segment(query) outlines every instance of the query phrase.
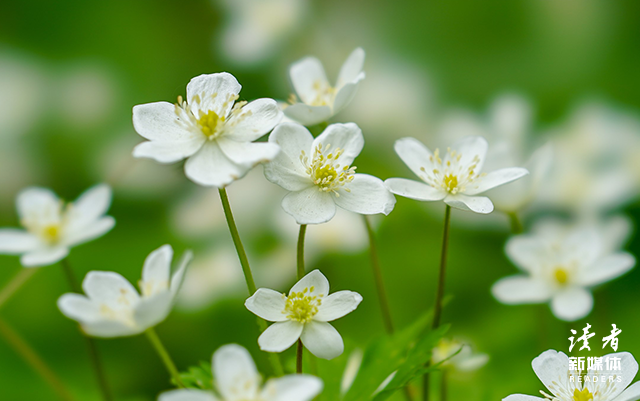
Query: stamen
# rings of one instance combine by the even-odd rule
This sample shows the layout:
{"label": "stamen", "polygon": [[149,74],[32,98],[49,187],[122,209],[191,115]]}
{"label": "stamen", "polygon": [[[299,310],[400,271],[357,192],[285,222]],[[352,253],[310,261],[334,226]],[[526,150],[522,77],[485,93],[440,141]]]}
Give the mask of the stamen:
{"label": "stamen", "polygon": [[347,165],[342,166],[337,161],[344,152],[342,148],[335,148],[331,153],[327,153],[331,150],[331,144],[324,145],[318,144],[314,150],[312,157],[309,159],[305,152],[301,150],[300,160],[313,183],[318,186],[320,191],[333,193],[337,196],[341,196],[337,190],[342,189],[349,193],[350,189],[344,186],[353,180],[356,168]]}

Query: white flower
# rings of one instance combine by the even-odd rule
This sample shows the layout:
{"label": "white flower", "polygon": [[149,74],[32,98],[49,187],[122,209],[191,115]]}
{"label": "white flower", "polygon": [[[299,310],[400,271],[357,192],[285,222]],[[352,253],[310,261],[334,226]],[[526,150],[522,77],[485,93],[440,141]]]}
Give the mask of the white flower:
{"label": "white flower", "polygon": [[[459,371],[471,371],[479,369],[487,363],[489,359],[489,355],[482,353],[474,353],[470,345],[455,339],[450,340],[443,338],[433,350],[432,356],[432,360],[434,364],[438,363],[448,358],[451,358],[443,363],[443,366],[450,366]],[[450,356],[457,352],[457,354],[452,357]]]}
{"label": "white flower", "polygon": [[290,69],[290,79],[297,95],[303,103],[295,103],[285,108],[284,112],[287,117],[304,125],[312,125],[324,122],[339,112],[349,104],[355,95],[359,82],[364,79],[366,73],[362,71],[366,52],[361,48],[356,48],[342,65],[336,85],[332,87],[327,78],[322,64],[316,57],[307,57],[294,63]]}
{"label": "white flower", "polygon": [[75,201],[66,205],[50,190],[37,187],[30,187],[19,193],[16,201],[18,214],[22,225],[26,230],[8,228],[0,229],[0,253],[7,254],[22,254],[21,261],[22,265],[26,267],[50,265],[61,260],[67,256],[71,247],[90,241],[107,233],[115,225],[115,220],[111,216],[104,216],[110,205],[112,196],[110,187],[104,184],[91,187]]}
{"label": "white flower", "polygon": [[273,290],[261,288],[245,302],[245,306],[253,313],[265,320],[275,322],[262,333],[258,340],[261,350],[269,352],[281,352],[289,348],[299,339],[310,352],[319,358],[332,359],[342,354],[344,347],[342,338],[335,328],[327,322],[338,319],[355,310],[362,300],[361,294],[350,291],[340,291],[329,295],[329,283],[325,276],[318,270],[314,270],[305,276],[292,287],[288,295]]}
{"label": "white flower", "polygon": [[149,140],[136,146],[133,153],[135,157],[151,158],[162,163],[172,163],[187,158],[184,169],[188,178],[201,185],[219,187],[224,187],[243,176],[257,164],[272,160],[277,154],[279,150],[277,146],[267,143],[251,143],[271,130],[282,119],[282,113],[273,99],[259,99],[247,104],[243,101],[236,103],[241,86],[231,74],[223,72],[214,74],[202,75],[192,79],[187,86],[187,97],[184,101],[180,96],[176,105],[165,102],[160,102],[138,105],[133,108],[133,126],[139,134]]}
{"label": "white flower", "polygon": [[347,210],[362,214],[391,213],[396,200],[385,187],[381,179],[365,174],[356,174],[352,163],[364,147],[364,139],[361,131],[355,123],[329,125],[315,140],[307,129],[300,125],[292,123],[284,123],[279,125],[269,137],[269,142],[279,145],[282,150],[275,160],[264,166],[265,175],[268,180],[291,192],[282,200],[282,206],[285,211],[294,217],[299,224],[320,224],[331,220],[335,214],[337,205]]}
{"label": "white flower", "polygon": [[392,193],[421,201],[435,201],[442,200],[452,207],[464,210],[468,210],[478,213],[489,213],[493,211],[493,205],[489,197],[475,196],[496,187],[508,183],[528,174],[527,169],[514,167],[497,170],[490,173],[481,173],[484,164],[488,146],[484,138],[475,136],[464,138],[458,141],[441,156],[438,148],[433,153],[420,142],[413,138],[404,138],[397,141],[394,147],[397,153],[404,162],[423,182],[419,182],[401,178],[391,178],[386,180],[385,184]]}
{"label": "white flower", "polygon": [[[606,355],[602,358],[620,358],[620,370],[607,370],[604,362],[599,369],[589,369],[583,378],[578,371],[570,371],[570,359],[565,353],[547,349],[532,361],[532,368],[549,393],[539,391],[545,398],[519,394],[510,395],[502,401],[537,401],[542,400],[565,401],[635,401],[640,399],[640,381],[628,386],[634,378],[638,370],[638,364],[632,354],[625,352],[615,353]],[[613,381],[608,380],[613,376]]]}
{"label": "white flower", "polygon": [[510,260],[525,273],[504,278],[495,283],[492,289],[493,295],[501,302],[507,304],[541,303],[550,301],[553,314],[559,319],[571,321],[584,317],[592,310],[593,298],[589,288],[613,279],[629,271],[635,264],[634,256],[625,252],[615,252],[609,249],[605,240],[594,228],[581,226],[567,232],[560,231],[560,225],[543,224],[537,232],[513,237],[507,242],[505,251]]}
{"label": "white flower", "polygon": [[217,392],[192,389],[180,389],[167,392],[160,395],[157,401],[309,401],[319,394],[323,387],[322,381],[315,377],[303,374],[287,375],[282,377],[270,379],[261,387],[262,379],[249,352],[241,346],[234,344],[228,344],[219,348],[213,355],[212,370],[215,378],[214,383]]}
{"label": "white flower", "polygon": [[191,252],[187,251],[182,258],[174,274],[170,274],[173,251],[170,245],[165,245],[149,254],[145,261],[139,286],[141,291],[141,296],[133,285],[118,273],[112,272],[91,271],[86,276],[82,285],[85,295],[70,293],[62,295],[58,301],[58,307],[64,315],[79,322],[83,329],[88,335],[106,338],[128,336],[139,334],[163,321],[171,311],[175,298],[183,279],[185,269],[192,256]]}

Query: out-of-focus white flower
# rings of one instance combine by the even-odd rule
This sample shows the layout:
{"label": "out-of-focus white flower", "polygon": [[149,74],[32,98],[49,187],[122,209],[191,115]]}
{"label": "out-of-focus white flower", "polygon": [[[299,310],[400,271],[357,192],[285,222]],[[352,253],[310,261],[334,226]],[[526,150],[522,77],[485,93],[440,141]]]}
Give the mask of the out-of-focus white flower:
{"label": "out-of-focus white flower", "polygon": [[165,320],[173,306],[176,295],[181,285],[186,267],[192,257],[191,251],[187,251],[182,258],[174,274],[170,273],[173,254],[172,246],[166,245],[150,253],[143,266],[142,278],[139,283],[140,295],[133,285],[118,273],[112,272],[91,271],[86,276],[82,284],[85,295],[69,293],[59,297],[58,306],[62,313],[69,318],[78,321],[88,335],[106,338],[128,336],[139,334]]}
{"label": "out-of-focus white flower", "polygon": [[317,224],[324,223],[332,219],[336,212],[336,205],[353,212],[361,214],[389,214],[395,204],[395,198],[389,192],[379,178],[365,174],[356,174],[352,163],[362,150],[364,143],[362,132],[356,124],[332,124],[315,139],[307,129],[297,124],[285,123],[278,126],[269,137],[269,142],[279,145],[283,151],[272,162],[264,166],[266,179],[291,192],[282,200],[282,206],[285,211],[294,217],[298,224]]}
{"label": "out-of-focus white flower", "polygon": [[[433,350],[432,357],[432,362],[435,364],[450,358],[443,363],[443,366],[447,367],[451,367],[459,371],[471,371],[479,369],[487,363],[489,359],[489,355],[482,353],[474,353],[470,345],[455,339],[447,339],[443,338]],[[453,357],[451,356],[457,352]]]}
{"label": "out-of-focus white flower", "polygon": [[246,65],[253,65],[264,61],[273,56],[283,42],[285,42],[300,25],[309,7],[309,0],[219,0],[227,13],[226,23],[223,29],[221,47],[225,56],[235,63]]}
{"label": "out-of-focus white flower", "polygon": [[541,202],[545,205],[583,214],[591,214],[604,212],[620,206],[637,196],[640,191],[640,171],[637,167],[640,156],[640,120],[634,116],[602,105],[593,103],[583,105],[577,109],[566,124],[551,131],[550,134],[556,155],[552,172],[542,189]]}
{"label": "out-of-focus white flower", "polygon": [[501,302],[507,304],[541,303],[550,301],[552,311],[556,317],[562,320],[571,321],[584,317],[592,310],[593,298],[589,288],[611,280],[629,271],[635,265],[635,258],[630,254],[607,248],[608,243],[594,227],[580,226],[568,231],[559,224],[543,223],[533,233],[513,237],[506,243],[506,251],[508,258],[525,273],[504,278],[495,283],[492,289],[493,295]]}
{"label": "out-of-focus white flower", "polygon": [[213,355],[212,370],[215,378],[214,383],[217,393],[194,389],[180,389],[167,392],[160,395],[157,401],[310,401],[321,392],[323,385],[321,380],[313,376],[301,374],[289,375],[268,380],[265,385],[261,386],[262,379],[249,352],[244,348],[235,344],[228,344],[219,348]]}
{"label": "out-of-focus white flower", "polygon": [[329,283],[325,276],[318,270],[314,270],[305,276],[292,287],[288,295],[269,289],[261,288],[245,302],[245,306],[253,313],[265,320],[275,322],[262,333],[258,340],[261,349],[268,352],[281,352],[289,348],[299,339],[310,352],[319,358],[332,359],[342,354],[344,347],[342,338],[335,328],[327,322],[338,319],[355,310],[362,300],[360,294],[350,291],[340,291],[329,295]]}
{"label": "out-of-focus white flower", "polygon": [[[629,386],[638,371],[638,364],[632,354],[625,352],[616,353],[605,355],[603,359],[619,358],[620,364],[620,369],[614,368],[608,369],[608,364],[603,363],[584,372],[586,376],[582,377],[579,371],[570,369],[570,361],[567,355],[562,352],[547,349],[532,361],[532,367],[535,373],[547,389],[550,394],[540,391],[544,398],[520,394],[513,394],[503,399],[503,401],[537,401],[541,400],[574,401],[635,401],[640,399],[640,381]],[[614,376],[615,381],[608,380]]]}
{"label": "out-of-focus white flower", "polygon": [[362,363],[363,357],[363,352],[359,349],[355,349],[349,356],[342,378],[340,387],[340,391],[342,395],[346,394],[351,387],[356,378]]}
{"label": "out-of-focus white flower", "polygon": [[442,200],[451,207],[481,213],[489,213],[493,211],[493,205],[489,197],[477,196],[488,190],[515,180],[528,174],[526,169],[517,167],[505,168],[488,173],[481,173],[486,157],[488,145],[486,140],[481,137],[467,137],[456,142],[442,158],[438,149],[433,153],[419,141],[413,138],[404,138],[397,141],[394,147],[397,153],[404,162],[423,182],[419,182],[401,178],[390,178],[385,181],[385,185],[394,194],[421,201],[437,201]]}
{"label": "out-of-focus white flower", "polygon": [[0,253],[7,254],[21,254],[21,262],[23,266],[28,267],[49,265],[59,261],[67,256],[71,247],[90,241],[107,233],[115,224],[115,220],[110,216],[105,216],[111,202],[112,195],[109,186],[102,184],[91,188],[84,193],[74,202],[66,205],[50,190],[37,187],[31,187],[24,190],[19,194],[16,201],[18,214],[21,224],[26,230],[8,228],[0,229]]}
{"label": "out-of-focus white flower", "polygon": [[363,69],[365,54],[363,48],[356,48],[342,65],[335,87],[330,85],[321,62],[316,57],[307,57],[293,64],[290,69],[290,79],[298,97],[302,102],[292,104],[285,108],[284,112],[287,117],[304,125],[312,125],[327,121],[347,106],[354,97],[360,82],[365,76]]}
{"label": "out-of-focus white flower", "polygon": [[187,97],[186,101],[179,97],[176,106],[166,102],[160,102],[138,105],[133,108],[133,123],[137,133],[149,140],[136,146],[133,153],[135,157],[151,158],[162,163],[172,163],[187,158],[185,165],[185,172],[188,178],[201,185],[221,188],[242,177],[257,164],[273,160],[280,150],[275,144],[252,142],[272,130],[282,117],[282,113],[273,99],[259,99],[247,104],[243,101],[236,103],[241,87],[233,75],[224,72],[194,77],[187,86]]}

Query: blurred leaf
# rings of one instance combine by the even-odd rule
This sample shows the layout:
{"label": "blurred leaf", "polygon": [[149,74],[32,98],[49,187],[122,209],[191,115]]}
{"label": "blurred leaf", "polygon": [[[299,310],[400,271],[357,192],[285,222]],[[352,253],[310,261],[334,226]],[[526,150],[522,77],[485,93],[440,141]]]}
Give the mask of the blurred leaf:
{"label": "blurred leaf", "polygon": [[[195,366],[189,367],[188,371],[180,373],[180,379],[187,388],[191,388],[209,390],[213,388],[213,377],[210,362],[201,361],[199,366]],[[172,383],[177,386],[177,384],[172,378]]]}

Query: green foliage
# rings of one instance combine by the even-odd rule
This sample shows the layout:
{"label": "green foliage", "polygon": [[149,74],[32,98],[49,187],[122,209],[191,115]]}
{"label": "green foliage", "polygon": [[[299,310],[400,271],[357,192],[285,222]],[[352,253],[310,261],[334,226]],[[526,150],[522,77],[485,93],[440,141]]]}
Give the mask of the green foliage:
{"label": "green foliage", "polygon": [[[209,390],[213,388],[213,380],[211,366],[210,362],[201,361],[198,366],[190,366],[186,372],[180,372],[180,379],[188,389],[189,388]],[[176,384],[172,378],[172,382],[175,386]]]}

